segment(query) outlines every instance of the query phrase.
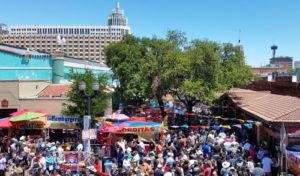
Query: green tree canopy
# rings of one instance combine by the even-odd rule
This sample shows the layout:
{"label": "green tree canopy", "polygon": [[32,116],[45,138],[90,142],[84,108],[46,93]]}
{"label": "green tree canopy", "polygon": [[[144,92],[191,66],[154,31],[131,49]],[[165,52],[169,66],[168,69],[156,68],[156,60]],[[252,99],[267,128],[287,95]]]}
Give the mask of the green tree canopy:
{"label": "green tree canopy", "polygon": [[111,45],[106,48],[107,63],[112,69],[119,83],[119,89],[123,98],[129,100],[137,101],[138,99],[142,102],[146,99],[151,99],[155,97],[164,112],[162,97],[169,93],[177,96],[187,107],[190,112],[193,106],[198,102],[210,104],[215,97],[216,93],[224,91],[232,87],[241,86],[249,83],[254,78],[249,68],[245,63],[244,55],[240,48],[228,43],[222,44],[213,41],[205,40],[194,40],[188,43],[185,34],[179,31],[169,31],[166,38],[139,38],[129,35],[124,37],[122,41]]}
{"label": "green tree canopy", "polygon": [[[86,83],[86,87],[85,94],[88,95],[93,95],[91,106],[92,106],[91,110],[91,114],[92,118],[99,117],[103,116],[106,109],[107,109],[108,103],[108,99],[110,98],[110,94],[107,88],[108,88],[108,79],[107,75],[104,75],[94,76],[91,70],[85,70],[85,72],[83,73],[79,73],[71,71],[70,75],[73,82],[71,89],[72,90],[68,93],[69,101],[71,103],[64,104],[64,107],[63,114],[82,118],[84,115],[88,115],[87,98],[80,92],[79,87],[79,83],[82,81]],[[99,83],[100,88],[98,92],[93,92],[92,87],[92,85],[95,81]]]}
{"label": "green tree canopy", "polygon": [[124,101],[128,105],[135,105],[142,101],[145,97],[145,90],[148,85],[146,81],[145,82],[141,73],[141,66],[146,52],[146,48],[145,46],[146,40],[141,39],[130,35],[126,35],[120,42],[111,44],[105,48],[106,58],[106,62],[113,72],[115,81],[117,81],[116,94],[121,100],[115,102]]}

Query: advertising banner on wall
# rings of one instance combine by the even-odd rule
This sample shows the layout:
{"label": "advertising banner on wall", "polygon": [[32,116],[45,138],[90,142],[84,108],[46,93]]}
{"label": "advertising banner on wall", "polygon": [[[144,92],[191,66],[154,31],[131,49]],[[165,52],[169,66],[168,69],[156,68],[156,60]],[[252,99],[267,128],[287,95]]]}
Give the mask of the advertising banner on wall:
{"label": "advertising banner on wall", "polygon": [[78,128],[79,120],[78,118],[74,117],[65,116],[61,115],[49,115],[48,118],[48,128],[53,129],[76,129]]}

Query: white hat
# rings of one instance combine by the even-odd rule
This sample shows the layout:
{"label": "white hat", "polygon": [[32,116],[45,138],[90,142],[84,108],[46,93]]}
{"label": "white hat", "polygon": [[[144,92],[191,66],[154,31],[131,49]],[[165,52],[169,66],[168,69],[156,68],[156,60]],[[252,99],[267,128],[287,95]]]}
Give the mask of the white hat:
{"label": "white hat", "polygon": [[174,155],[173,153],[169,152],[167,155],[171,157],[175,156]]}
{"label": "white hat", "polygon": [[159,163],[157,166],[157,168],[162,168],[163,166],[163,165]]}
{"label": "white hat", "polygon": [[26,153],[30,153],[31,151],[26,145],[24,148],[24,152]]}
{"label": "white hat", "polygon": [[163,175],[166,176],[172,176],[172,173],[171,172],[167,172]]}
{"label": "white hat", "polygon": [[21,136],[20,138],[20,142],[21,141],[25,140],[26,137],[25,136]]}
{"label": "white hat", "polygon": [[204,153],[200,150],[197,150],[196,153],[198,155],[202,155]]}
{"label": "white hat", "polygon": [[222,167],[224,168],[228,168],[230,165],[230,163],[226,161],[222,163]]}
{"label": "white hat", "polygon": [[159,153],[158,156],[159,158],[163,158],[163,154],[161,153]]}

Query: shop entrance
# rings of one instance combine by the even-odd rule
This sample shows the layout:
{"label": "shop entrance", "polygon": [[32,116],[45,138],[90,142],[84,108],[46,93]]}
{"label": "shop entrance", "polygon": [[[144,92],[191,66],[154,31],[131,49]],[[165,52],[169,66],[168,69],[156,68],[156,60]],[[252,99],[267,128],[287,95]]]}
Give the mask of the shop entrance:
{"label": "shop entrance", "polygon": [[1,118],[10,117],[10,114],[18,111],[16,110],[18,109],[14,108],[12,109],[0,109],[0,120]]}

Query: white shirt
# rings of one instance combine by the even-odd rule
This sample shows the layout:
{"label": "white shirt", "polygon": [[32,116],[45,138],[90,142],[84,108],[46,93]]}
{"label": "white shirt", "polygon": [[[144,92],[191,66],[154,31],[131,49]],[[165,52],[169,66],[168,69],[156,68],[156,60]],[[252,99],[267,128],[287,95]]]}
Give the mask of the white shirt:
{"label": "white shirt", "polygon": [[253,173],[254,167],[254,163],[252,161],[248,161],[247,164],[248,170],[249,168],[250,173]]}
{"label": "white shirt", "polygon": [[77,151],[83,151],[83,144],[78,144],[77,149]]}
{"label": "white shirt", "polygon": [[139,144],[142,149],[145,150],[145,144],[141,141]]}
{"label": "white shirt", "polygon": [[40,168],[42,166],[44,167],[41,169],[46,170],[46,158],[45,157],[41,157],[39,161]]}
{"label": "white shirt", "polygon": [[125,141],[123,140],[121,141],[119,141],[118,144],[122,149],[125,153]]}
{"label": "white shirt", "polygon": [[140,158],[139,154],[135,154],[133,158],[134,163],[135,162],[138,162],[139,164]]}
{"label": "white shirt", "polygon": [[271,172],[271,166],[273,162],[271,158],[267,157],[264,157],[261,162],[263,166],[264,172],[267,173]]}
{"label": "white shirt", "polygon": [[0,170],[5,170],[6,168],[6,158],[4,157],[3,156],[0,160]]}
{"label": "white shirt", "polygon": [[130,161],[129,159],[124,159],[123,162],[123,167],[125,168],[129,168],[131,166]]}

